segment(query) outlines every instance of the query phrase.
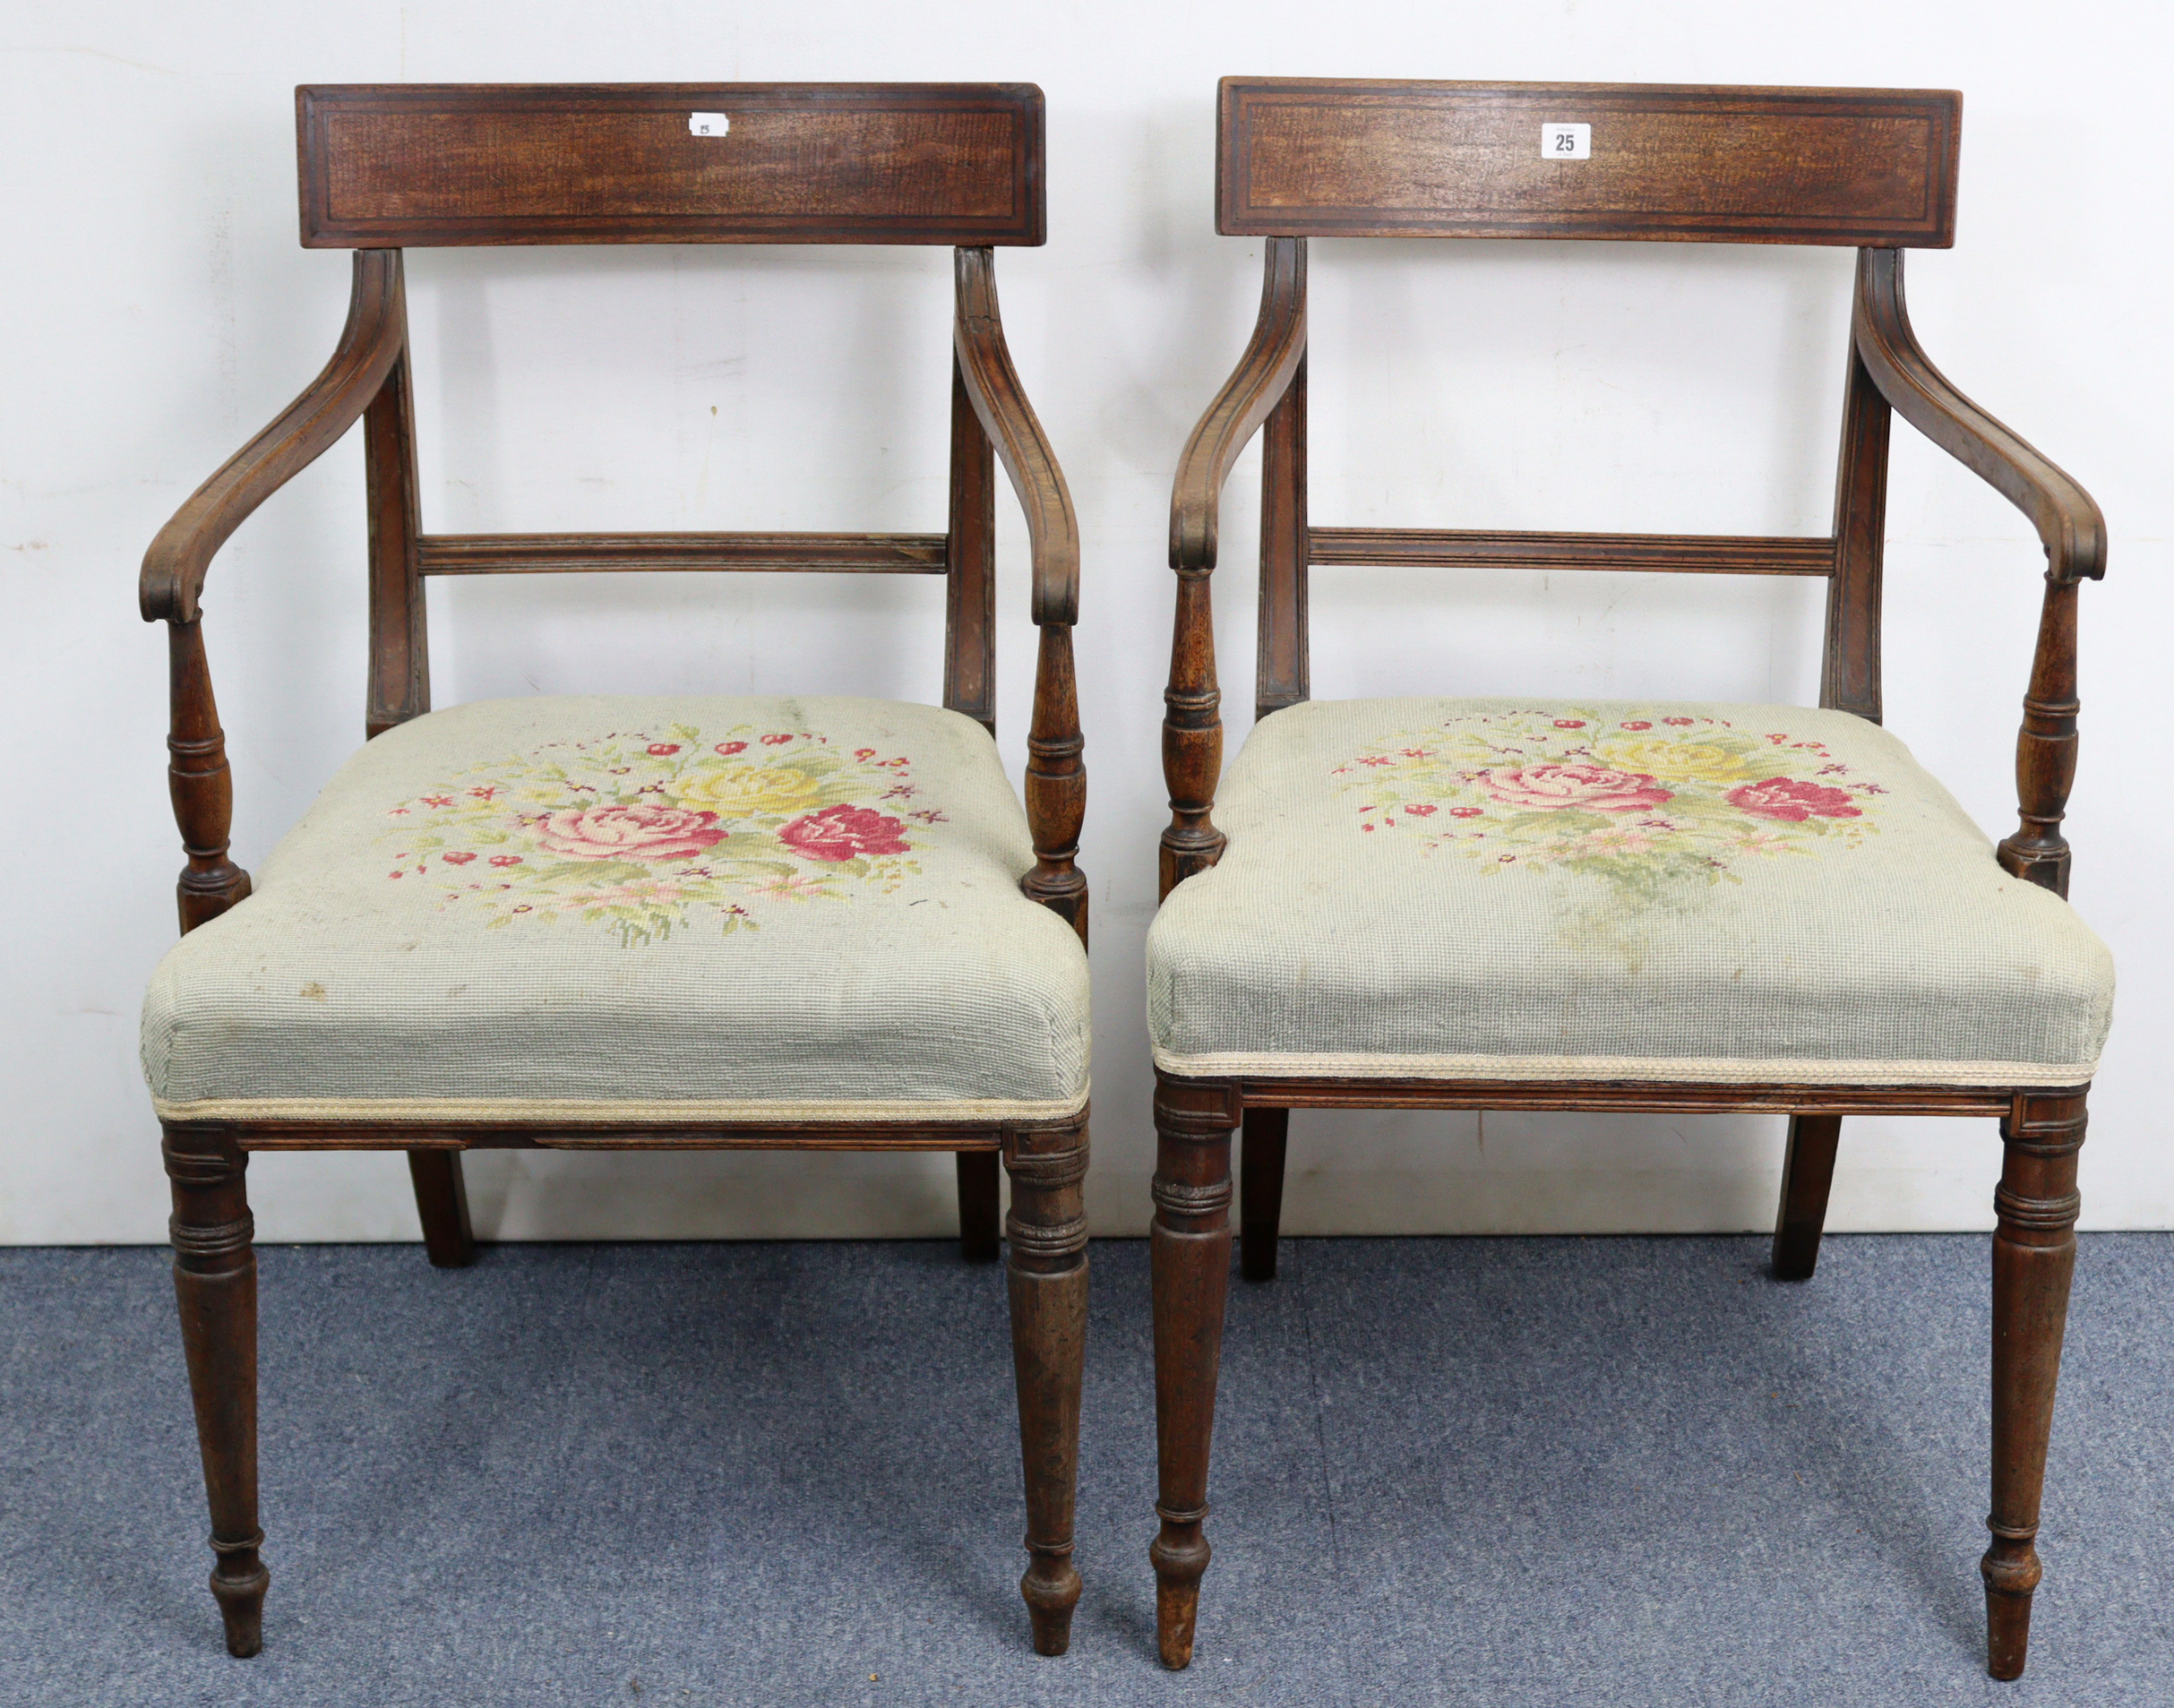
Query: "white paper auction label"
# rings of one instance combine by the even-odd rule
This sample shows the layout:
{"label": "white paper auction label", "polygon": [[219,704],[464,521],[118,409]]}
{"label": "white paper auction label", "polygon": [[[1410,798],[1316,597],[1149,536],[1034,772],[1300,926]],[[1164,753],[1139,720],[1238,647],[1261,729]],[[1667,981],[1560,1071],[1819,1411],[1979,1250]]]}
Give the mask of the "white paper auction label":
{"label": "white paper auction label", "polygon": [[725,136],[729,133],[730,122],[727,115],[715,112],[694,112],[690,114],[689,127],[691,133],[699,136]]}
{"label": "white paper auction label", "polygon": [[1543,159],[1561,160],[1585,160],[1591,157],[1591,125],[1584,123],[1547,123],[1542,128],[1541,148]]}

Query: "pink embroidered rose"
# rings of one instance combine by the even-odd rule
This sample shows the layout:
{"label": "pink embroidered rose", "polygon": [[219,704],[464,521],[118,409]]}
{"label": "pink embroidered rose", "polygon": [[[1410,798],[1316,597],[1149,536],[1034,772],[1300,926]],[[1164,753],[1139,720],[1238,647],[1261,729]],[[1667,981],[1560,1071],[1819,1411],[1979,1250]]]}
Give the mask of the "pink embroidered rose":
{"label": "pink embroidered rose", "polygon": [[523,863],[523,857],[518,855],[501,854],[490,856],[489,863],[492,866],[500,868],[514,866]]}
{"label": "pink embroidered rose", "polygon": [[1483,777],[1483,785],[1495,799],[1507,804],[1529,810],[1576,809],[1588,811],[1618,812],[1646,810],[1671,799],[1672,792],[1658,785],[1653,777],[1590,766],[1543,765]]}
{"label": "pink embroidered rose", "polygon": [[864,761],[874,758],[877,750],[871,748],[864,748],[855,751],[855,757],[856,760]]}
{"label": "pink embroidered rose", "polygon": [[778,830],[778,838],[804,857],[825,862],[843,863],[865,854],[882,855],[907,853],[910,846],[903,838],[901,821],[867,808],[839,804],[801,817]]}
{"label": "pink embroidered rose", "polygon": [[649,744],[647,749],[648,755],[658,757],[667,757],[677,754],[681,750],[679,743],[657,742]]}
{"label": "pink embroidered rose", "polygon": [[1450,809],[1452,816],[1459,818],[1470,818],[1482,816],[1484,810],[1478,807],[1464,806]]}
{"label": "pink embroidered rose", "polygon": [[660,861],[686,858],[710,847],[727,836],[715,813],[643,803],[559,810],[526,826],[539,845],[552,853],[576,859]]}
{"label": "pink embroidered rose", "polygon": [[1652,727],[1651,722],[1647,720],[1624,721],[1620,727],[1628,731],[1646,731]]}
{"label": "pink embroidered rose", "polygon": [[760,739],[762,743],[768,745],[779,745],[788,742],[794,738],[791,733],[765,734]]}
{"label": "pink embroidered rose", "polygon": [[1663,719],[1663,724],[1672,726],[1689,726],[1696,720],[1688,717],[1667,717]]}
{"label": "pink embroidered rose", "polygon": [[1729,793],[1727,802],[1743,811],[1766,819],[1800,823],[1814,816],[1827,818],[1853,818],[1861,816],[1861,810],[1845,791],[1809,782],[1776,778],[1741,786]]}
{"label": "pink embroidered rose", "polygon": [[1585,720],[1578,719],[1556,719],[1553,726],[1560,729],[1575,729],[1585,727]]}
{"label": "pink embroidered rose", "polygon": [[731,756],[745,751],[747,745],[746,742],[729,742],[716,745],[715,751],[721,755]]}
{"label": "pink embroidered rose", "polygon": [[1416,803],[1406,805],[1404,810],[1407,814],[1416,816],[1431,816],[1438,810],[1435,804],[1429,803]]}
{"label": "pink embroidered rose", "polygon": [[471,862],[477,857],[473,853],[463,851],[449,851],[441,856],[445,863],[455,865],[463,865]]}

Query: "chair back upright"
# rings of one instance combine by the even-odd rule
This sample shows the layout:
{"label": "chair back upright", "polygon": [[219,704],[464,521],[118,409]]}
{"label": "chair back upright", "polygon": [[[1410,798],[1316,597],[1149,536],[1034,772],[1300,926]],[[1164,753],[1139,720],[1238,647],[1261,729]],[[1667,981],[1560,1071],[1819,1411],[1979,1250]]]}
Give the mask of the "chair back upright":
{"label": "chair back upright", "polygon": [[[1824,576],[1829,580],[1821,702],[1878,720],[1880,565],[1890,409],[1852,341],[1834,532],[1826,538],[1652,536],[1311,527],[1306,511],[1305,240],[1314,236],[1591,239],[1853,245],[1860,250],[1859,305],[1884,287],[1900,302],[1899,247],[1953,245],[1961,97],[1953,91],[1824,90],[1226,78],[1220,87],[1216,229],[1269,240],[1259,351],[1285,383],[1265,423],[1257,717],[1309,697],[1308,572],[1314,564],[1424,564]],[[1190,485],[1182,470],[1172,537],[1174,567],[1214,561],[1214,514],[1186,503],[1206,466]],[[1216,449],[1212,409],[1187,459]]]}
{"label": "chair back upright", "polygon": [[[421,529],[400,256],[406,247],[591,244],[889,244],[955,246],[960,322],[995,320],[992,247],[1044,243],[1044,97],[1033,85],[975,84],[311,85],[296,90],[302,244],[356,251],[355,304],[342,348],[373,346],[387,359],[365,418],[370,490],[371,667],[367,726],[372,736],[429,708],[424,580],[427,576],[641,570],[813,571],[943,575],[948,582],[944,703],[994,729],[994,453],[964,333],[953,362],[949,522],[941,535],[680,533],[446,536]],[[1073,534],[1070,504],[1053,466],[1028,518],[1036,536]],[[1036,620],[1070,622],[1076,603],[1076,537],[1070,587],[1045,588],[1037,550]]]}

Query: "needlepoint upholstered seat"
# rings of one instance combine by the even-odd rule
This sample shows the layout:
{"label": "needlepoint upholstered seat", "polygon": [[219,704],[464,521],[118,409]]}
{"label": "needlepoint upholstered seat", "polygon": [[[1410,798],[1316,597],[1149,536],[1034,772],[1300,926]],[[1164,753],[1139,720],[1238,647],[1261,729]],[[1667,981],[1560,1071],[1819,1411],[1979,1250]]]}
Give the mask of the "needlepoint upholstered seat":
{"label": "needlepoint upholstered seat", "polygon": [[[2098,508],[2072,478],[1958,392],[1924,356],[1903,307],[1903,251],[1953,244],[1961,99],[1950,91],[1744,89],[1232,78],[1221,86],[1217,231],[1262,241],[1265,284],[1254,337],[1185,447],[1173,487],[1169,556],[1179,583],[1163,756],[1173,816],[1161,840],[1163,905],[1147,946],[1158,1148],[1153,1230],[1161,1524],[1152,1546],[1164,1661],[1189,1663],[1208,1549],[1207,1470],[1232,1227],[1232,1136],[1241,1129],[1242,1271],[1271,1279],[1292,1108],[1766,1111],[1789,1117],[1773,1269],[1783,1280],[1813,1275],[1843,1119],[1852,1111],[1997,1118],[2004,1143],[1993,1249],[1991,1541],[1981,1559],[1991,1673],[2020,1674],[2041,1566],[2034,1544],[2077,1216],[2076,1160],[2113,989],[2109,955],[2065,902],[2071,853],[2060,828],[2076,758],[2076,592],[2104,571],[2106,536]],[[1859,250],[1833,528],[1824,536],[1754,537],[1321,527],[1308,513],[1307,245],[1345,237],[1843,244]],[[1819,708],[1518,699],[1310,701],[1308,619],[1312,572],[1367,565],[1822,576],[1828,590]],[[2046,592],[2016,754],[2019,825],[1996,846],[1880,723],[1882,557],[1890,421],[1897,413],[2025,511],[2044,550]],[[1221,488],[1253,433],[1263,433],[1255,727],[1224,776],[1211,603]]]}
{"label": "needlepoint upholstered seat", "polygon": [[[1070,1560],[1087,1289],[1087,893],[1074,860],[1086,794],[1070,643],[1078,602],[1078,530],[1062,476],[1010,362],[997,304],[993,249],[1044,242],[1043,97],[1031,84],[328,86],[296,90],[304,245],[354,250],[349,320],[329,365],[285,413],[217,470],[154,540],[142,568],[142,611],[170,633],[172,797],[188,860],[178,886],[182,939],[152,979],[142,1041],[175,1203],[176,1279],[219,1562],[211,1577],[232,1654],[257,1652],[267,1584],[257,1498],[255,1270],[245,1166],[257,1149],[406,1151],[431,1262],[454,1267],[474,1257],[460,1156],[471,1148],[918,1150],[956,1153],[964,1255],[1007,1261],[1030,1561],[1021,1585],[1038,1651],[1063,1653],[1081,1582]],[[416,463],[403,249],[558,243],[941,245],[952,248],[949,513],[942,533],[427,534]],[[431,708],[425,585],[432,576],[631,571],[909,574],[941,579],[946,615],[941,708],[846,698],[542,698]],[[205,647],[202,597],[212,556],[253,510],[361,420],[367,486],[370,651],[363,747],[252,880],[228,857],[232,792]],[[1022,805],[994,746],[996,466],[1001,460],[1025,511],[1038,648]],[[1000,1242],[1000,1158],[1013,1187]]]}
{"label": "needlepoint upholstered seat", "polygon": [[1086,960],[1075,931],[1018,887],[1035,864],[1028,825],[985,728],[956,711],[852,698],[537,698],[457,706],[403,723],[359,751],[258,871],[251,900],[185,936],[153,976],[145,1018],[146,1071],[165,1119],[790,1120],[831,1119],[1026,1121],[1075,1119],[1087,1100],[1088,1015]]}
{"label": "needlepoint upholstered seat", "polygon": [[2072,1085],[2092,1077],[2110,1020],[2111,958],[2064,901],[2000,868],[1989,840],[1894,735],[1852,714],[1790,707],[1417,698],[1302,703],[1259,723],[1223,779],[1216,815],[1228,843],[1217,863],[1173,889],[1149,933],[1149,1017],[1156,1066],[1179,1075],[1628,1079],[1705,1083]]}

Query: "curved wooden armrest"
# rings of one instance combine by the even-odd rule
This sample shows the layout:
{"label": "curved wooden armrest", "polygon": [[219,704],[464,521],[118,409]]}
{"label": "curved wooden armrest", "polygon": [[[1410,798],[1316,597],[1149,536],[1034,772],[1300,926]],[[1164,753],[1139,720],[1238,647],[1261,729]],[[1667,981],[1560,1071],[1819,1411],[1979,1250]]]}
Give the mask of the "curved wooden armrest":
{"label": "curved wooden armrest", "polygon": [[961,374],[974,409],[1009,476],[1027,521],[1033,567],[1032,618],[1037,625],[1076,623],[1078,617],[1079,553],[1078,527],[1068,487],[1011,361],[1001,323],[991,247],[960,247],[955,251],[956,314],[954,340]]}
{"label": "curved wooden armrest", "polygon": [[1890,248],[1860,251],[1852,333],[1860,356],[1878,389],[1892,407],[1929,438],[1980,476],[2030,517],[2046,549],[2050,577],[2058,583],[2103,577],[2107,545],[2104,520],[2095,502],[2072,477],[1958,391],[1924,355],[1908,319],[1903,292],[1902,252]]}
{"label": "curved wooden armrest", "polygon": [[1267,240],[1262,300],[1253,335],[1240,362],[1192,433],[1181,457],[1173,486],[1170,540],[1170,566],[1182,571],[1213,570],[1217,560],[1219,494],[1239,454],[1280,401],[1297,371],[1306,346],[1306,247],[1303,238],[1273,237]]}
{"label": "curved wooden armrest", "polygon": [[140,583],[140,604],[144,620],[191,624],[198,620],[201,590],[212,556],[237,528],[263,501],[328,449],[362,416],[403,350],[406,337],[400,250],[356,250],[349,313],[335,353],[319,377],[276,419],[212,475],[162,528],[145,554]]}
{"label": "curved wooden armrest", "polygon": [[1007,471],[1027,521],[1033,567],[1032,619],[1042,630],[1025,781],[1026,806],[1037,865],[1021,879],[1021,890],[1071,923],[1084,944],[1088,935],[1088,886],[1075,864],[1087,785],[1070,631],[1078,618],[1079,562],[1078,527],[1068,488],[1013,365],[1003,335],[994,282],[992,249],[962,246],[955,251],[956,313],[954,340],[960,378],[977,419]]}
{"label": "curved wooden armrest", "polygon": [[2019,828],[1998,845],[1997,858],[2006,871],[2066,897],[2073,858],[2061,828],[2077,760],[2076,591],[2081,580],[2103,576],[2107,545],[2104,522],[2097,505],[2075,480],[1958,392],[1924,356],[1907,319],[1899,250],[1861,250],[1852,335],[1860,359],[1878,391],[1906,420],[1994,486],[2032,519],[2048,556],[2047,588],[2016,753]]}

